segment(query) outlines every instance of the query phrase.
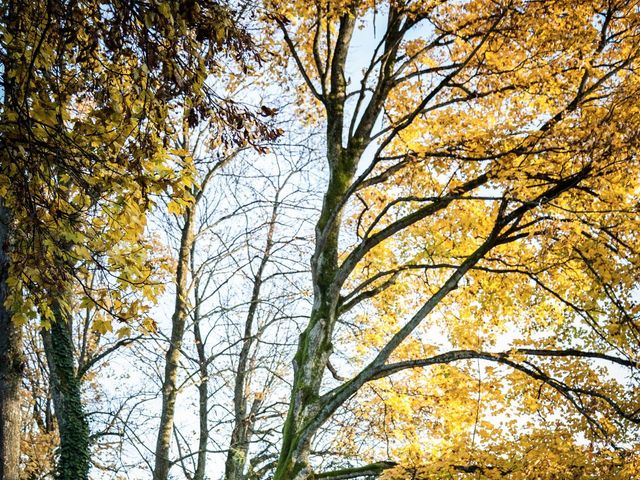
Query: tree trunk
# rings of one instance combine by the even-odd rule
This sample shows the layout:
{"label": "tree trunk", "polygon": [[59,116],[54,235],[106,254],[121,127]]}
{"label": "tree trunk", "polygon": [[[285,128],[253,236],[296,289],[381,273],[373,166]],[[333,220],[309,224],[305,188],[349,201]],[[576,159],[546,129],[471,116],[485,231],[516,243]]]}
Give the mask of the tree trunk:
{"label": "tree trunk", "polygon": [[207,447],[209,435],[208,426],[208,378],[207,359],[200,329],[200,310],[199,285],[196,280],[195,290],[194,329],[194,337],[198,358],[198,363],[200,380],[198,385],[199,407],[199,435],[197,461],[193,480],[205,480],[205,475]]}
{"label": "tree trunk", "polygon": [[[12,322],[12,312],[4,305],[9,293],[8,281],[10,265],[10,250],[12,239],[11,225],[12,213],[5,203],[5,199],[0,197],[0,480],[19,480],[21,411],[20,406],[20,388],[24,365],[21,327]],[[17,53],[12,45],[19,42],[10,42],[4,55],[2,81],[2,101],[5,114],[16,108],[17,90],[16,80],[8,74],[15,69]],[[9,35],[14,36],[21,31],[17,13],[20,6],[9,0],[3,7],[4,13],[3,23]]]}
{"label": "tree trunk", "polygon": [[172,317],[172,329],[170,342],[165,361],[165,373],[162,388],[162,407],[155,454],[155,465],[153,475],[153,480],[167,480],[170,467],[170,449],[174,422],[175,406],[177,395],[177,378],[181,348],[184,334],[186,319],[188,315],[188,276],[190,260],[190,254],[194,236],[193,229],[195,207],[189,207],[184,214],[184,224],[182,229],[176,276],[176,294],[174,311]]}
{"label": "tree trunk", "polygon": [[60,437],[60,443],[55,476],[57,480],[78,480],[87,479],[90,467],[89,430],[81,398],[81,390],[74,359],[74,350],[71,332],[71,315],[68,306],[56,301],[52,306],[55,320],[49,329],[42,332],[44,348],[50,373],[50,381],[54,406]]}
{"label": "tree trunk", "polygon": [[309,455],[313,436],[320,426],[312,421],[320,406],[318,400],[323,377],[332,349],[332,336],[337,316],[340,287],[335,281],[339,263],[339,240],[343,201],[356,172],[359,157],[363,149],[361,144],[343,147],[344,119],[344,108],[346,96],[346,81],[344,71],[350,42],[355,24],[354,15],[344,15],[340,20],[339,31],[336,40],[330,75],[330,91],[325,100],[327,115],[327,158],[329,169],[329,180],[319,220],[316,226],[315,252],[311,260],[312,281],[314,290],[314,302],[307,327],[300,336],[297,350],[294,360],[294,379],[288,414],[283,429],[283,441],[275,474],[273,480],[305,480],[313,477],[313,473],[309,463]]}
{"label": "tree trunk", "polygon": [[[283,442],[274,480],[301,480],[311,478],[312,472],[308,462],[309,452],[313,435],[320,425],[310,425],[311,421],[319,409],[318,399],[323,377],[332,349],[332,336],[337,316],[337,306],[339,299],[339,288],[335,284],[335,277],[338,266],[338,250],[341,215],[338,210],[354,175],[357,156],[352,152],[343,150],[337,137],[337,132],[342,132],[340,127],[330,139],[334,140],[329,152],[329,160],[331,175],[320,218],[316,228],[316,249],[311,262],[312,278],[314,289],[314,302],[307,327],[300,336],[297,350],[294,360],[294,380],[288,414],[283,430]],[[335,126],[330,123],[329,134]]]}
{"label": "tree trunk", "polygon": [[10,219],[9,211],[0,199],[0,479],[7,480],[18,480],[19,474],[21,413],[20,406],[20,387],[24,363],[22,348],[21,327],[12,322],[11,313],[4,305],[8,294],[8,287],[7,283],[9,271]]}
{"label": "tree trunk", "polygon": [[305,427],[318,409],[318,403],[319,391],[327,361],[331,352],[330,328],[335,318],[331,313],[331,300],[323,293],[315,303],[311,315],[309,325],[300,336],[298,348],[294,360],[294,381],[288,414],[283,429],[282,447],[274,480],[301,480],[310,478],[312,473],[308,461],[309,453],[313,432],[306,431]]}

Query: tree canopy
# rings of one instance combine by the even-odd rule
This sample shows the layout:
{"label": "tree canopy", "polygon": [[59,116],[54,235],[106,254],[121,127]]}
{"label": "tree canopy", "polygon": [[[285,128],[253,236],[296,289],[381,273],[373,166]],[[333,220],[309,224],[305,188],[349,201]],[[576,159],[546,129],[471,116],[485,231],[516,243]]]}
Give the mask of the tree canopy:
{"label": "tree canopy", "polygon": [[[2,276],[7,359],[30,355],[24,369],[5,370],[0,392],[17,392],[16,379],[24,375],[34,398],[22,407],[24,432],[40,432],[55,445],[53,466],[29,478],[103,478],[115,476],[241,480],[381,479],[633,479],[640,475],[639,425],[640,271],[640,6],[629,0],[540,1],[518,0],[269,2],[256,4],[204,2],[10,2],[4,7],[2,33],[3,80],[1,201],[4,251]],[[125,383],[127,374],[111,366],[128,359],[145,390],[118,403],[84,376]],[[84,471],[64,470],[73,440],[81,432]],[[52,397],[57,427],[37,423],[40,397]],[[158,426],[137,434],[133,425],[150,416]],[[118,455],[100,438],[118,435]]]}

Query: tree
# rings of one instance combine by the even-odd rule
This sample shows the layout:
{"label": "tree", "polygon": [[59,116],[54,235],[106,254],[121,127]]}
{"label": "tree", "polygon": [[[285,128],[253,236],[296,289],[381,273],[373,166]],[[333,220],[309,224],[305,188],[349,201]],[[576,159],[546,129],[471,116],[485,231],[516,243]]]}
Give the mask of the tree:
{"label": "tree", "polygon": [[0,460],[0,477],[10,480],[18,479],[19,474],[20,440],[20,382],[24,365],[21,343],[22,331],[11,320],[10,312],[2,306],[8,295],[8,288],[7,284],[9,259],[9,224],[8,213],[4,206],[0,204],[0,240],[2,247],[0,254]]}
{"label": "tree", "polygon": [[[160,363],[166,371],[162,388],[165,405],[169,352],[180,357],[172,366],[172,395],[184,405],[191,401],[197,405],[197,414],[192,415],[192,423],[198,425],[197,435],[190,432],[191,424],[183,418],[192,412],[185,408],[166,414],[166,408],[162,410],[163,431],[170,434],[165,447],[156,450],[155,462],[163,451],[167,469],[181,467],[185,477],[203,478],[208,454],[223,452],[227,459],[219,458],[219,465],[225,465],[225,478],[246,479],[250,469],[259,470],[258,464],[250,464],[252,444],[260,444],[260,461],[273,456],[273,428],[261,418],[280,417],[283,413],[273,397],[281,380],[277,377],[287,353],[287,332],[296,327],[290,311],[298,300],[297,292],[292,292],[295,277],[300,277],[298,262],[291,255],[300,247],[304,218],[292,222],[292,215],[300,216],[298,202],[309,195],[300,186],[300,178],[307,166],[303,160],[283,156],[278,146],[272,160],[258,160],[255,153],[245,149],[217,158],[218,152],[209,150],[207,128],[202,126],[192,136],[196,140],[191,146],[200,174],[195,201],[190,207],[192,224],[185,221],[186,212],[174,216],[169,202],[167,215],[159,222],[173,247],[177,261],[184,257],[185,227],[191,229],[184,287],[176,288],[176,296],[181,292],[186,300],[183,305],[184,315],[177,324],[174,309],[171,321],[171,335],[164,337],[161,326],[158,340],[167,346],[166,357]],[[180,343],[175,342],[176,328],[180,329]],[[141,356],[157,355],[140,351]]]}
{"label": "tree", "polygon": [[[298,328],[295,312],[300,308],[298,278],[308,272],[300,267],[301,252],[308,244],[305,225],[306,211],[301,204],[305,200],[308,209],[312,193],[306,190],[301,176],[307,171],[310,163],[299,148],[292,148],[295,154],[279,152],[285,148],[275,147],[275,162],[265,168],[264,178],[252,179],[251,186],[259,202],[265,204],[264,224],[247,231],[246,257],[247,261],[248,301],[235,313],[242,315],[237,333],[233,332],[228,340],[240,342],[240,349],[233,351],[232,365],[233,379],[233,417],[224,475],[225,480],[251,480],[262,477],[264,464],[270,465],[275,455],[274,428],[267,420],[272,416],[281,422],[285,412],[278,406],[278,391],[283,387],[278,372],[284,370],[285,360],[291,352],[287,345],[291,343],[292,331]],[[259,175],[259,171],[249,177]]]}
{"label": "tree", "polygon": [[[261,138],[272,141],[281,133],[276,129],[267,129],[264,124],[248,114],[238,120],[244,129],[246,138],[232,150],[225,139],[216,138],[216,130],[224,132],[224,124],[219,125],[219,119],[214,118],[193,126],[190,116],[194,109],[187,98],[184,105],[181,136],[176,141],[176,146],[193,158],[193,166],[197,173],[193,174],[187,171],[181,174],[186,177],[195,176],[193,183],[188,189],[189,201],[185,202],[173,197],[167,204],[168,213],[177,215],[179,220],[179,245],[176,257],[175,288],[175,303],[171,323],[171,334],[166,355],[165,369],[162,387],[162,409],[156,443],[155,464],[153,474],[155,480],[166,480],[171,464],[170,457],[171,443],[174,426],[175,405],[178,392],[177,382],[182,345],[188,318],[191,310],[190,299],[193,288],[197,286],[198,278],[194,278],[193,255],[196,250],[196,228],[199,214],[198,210],[209,184],[223,166],[234,158],[242,149],[251,143],[247,140]],[[199,474],[203,475],[206,449],[202,449]],[[219,158],[212,161],[213,155],[207,153],[215,150]],[[205,443],[204,428],[201,428],[201,437],[200,442]],[[259,152],[262,148],[254,140],[253,145]],[[204,400],[206,383],[201,384],[203,389],[201,393]],[[197,354],[202,358],[205,352],[201,351]],[[193,127],[199,127],[194,134]],[[194,335],[199,334],[196,328]]]}
{"label": "tree", "polygon": [[[171,463],[170,456],[172,435],[174,428],[174,418],[178,389],[177,385],[179,365],[184,334],[190,310],[189,298],[193,289],[192,270],[192,258],[196,245],[195,233],[199,204],[210,181],[217,174],[218,170],[235,155],[231,154],[214,163],[205,162],[204,171],[192,191],[193,201],[183,209],[170,202],[168,209],[179,216],[179,244],[176,258],[177,264],[175,276],[175,304],[171,320],[171,334],[166,355],[164,376],[162,386],[162,406],[155,453],[155,466],[153,472],[154,480],[167,480]],[[188,127],[188,121],[185,117],[181,145],[184,150],[191,151],[193,156],[203,145],[190,146],[192,133]],[[200,461],[203,469],[206,456]],[[196,137],[205,141],[206,135]],[[202,387],[206,388],[205,382]]]}
{"label": "tree", "polygon": [[[145,215],[152,204],[151,196],[170,189],[175,198],[188,202],[192,177],[191,159],[167,148],[168,140],[175,135],[172,115],[185,97],[190,97],[189,123],[211,115],[234,124],[252,114],[229,102],[222,102],[206,84],[207,76],[217,68],[218,57],[228,51],[241,59],[252,49],[248,35],[233,23],[229,8],[219,3],[163,2],[152,4],[109,2],[13,2],[3,4],[1,57],[3,66],[2,149],[2,173],[0,180],[3,225],[2,300],[3,358],[8,360],[0,378],[2,464],[8,478],[17,478],[19,437],[16,422],[20,368],[20,324],[37,315],[45,328],[52,327],[45,335],[59,420],[61,445],[57,476],[61,478],[86,478],[88,470],[88,437],[68,337],[72,289],[82,280],[82,262],[102,261],[124,293],[133,290],[149,271],[144,255],[122,256],[124,243],[134,244],[144,235]],[[113,317],[123,320],[138,317],[137,303],[111,298],[112,304],[101,306]],[[251,141],[248,133],[233,127],[221,130],[221,141]],[[183,165],[179,179],[172,173],[175,163]],[[93,302],[92,292],[84,288],[84,294]],[[153,289],[144,291],[149,298],[155,294]],[[67,420],[74,425],[64,429]]]}
{"label": "tree", "polygon": [[[555,404],[566,402],[581,414],[581,429],[591,429],[607,441],[621,442],[627,425],[638,424],[638,399],[629,381],[596,382],[603,362],[637,370],[637,307],[631,294],[637,274],[637,229],[638,210],[634,194],[637,171],[638,18],[636,8],[628,2],[478,2],[389,2],[383,6],[366,2],[268,4],[269,15],[306,87],[304,101],[326,122],[326,152],[329,175],[323,207],[317,224],[315,252],[311,261],[314,301],[308,324],[300,338],[294,362],[295,375],[275,480],[315,478],[310,453],[315,435],[343,404],[371,382],[414,369],[473,360],[491,362],[514,369],[540,388],[546,385]],[[331,387],[325,378],[341,318],[368,304],[361,317],[375,330],[362,368],[354,369],[350,379]],[[358,26],[376,33],[370,59],[358,81],[351,81],[359,65],[349,64]],[[319,473],[320,478],[354,478],[363,472],[373,474],[391,466],[376,463],[372,468]],[[510,326],[524,338],[497,352],[495,331]],[[447,341],[423,341],[419,336],[438,326]],[[603,418],[618,418],[620,428],[606,429]],[[565,379],[569,372],[578,377],[576,384]],[[523,379],[513,385],[525,390]]]}
{"label": "tree", "polygon": [[[60,479],[89,478],[92,440],[111,433],[122,439],[118,458],[100,466],[115,477],[134,463],[164,480],[173,465],[187,478],[203,479],[215,454],[228,480],[390,479],[481,478],[630,478],[638,475],[640,422],[638,284],[640,278],[639,183],[640,17],[637,4],[626,0],[538,0],[264,2],[258,7],[207,2],[54,2],[6,2],[0,32],[4,100],[0,114],[0,452],[3,477],[19,478],[20,377],[26,367],[23,433],[49,446],[59,438],[52,475]],[[311,128],[323,127],[324,182],[301,178],[299,161],[280,169],[284,142],[263,171],[252,154],[237,165],[223,165],[239,145],[267,154],[263,139],[273,141],[281,132],[255,116],[274,117],[273,106],[249,107],[219,92],[249,80],[264,58],[271,63],[254,92],[233,96],[258,105],[283,82],[297,94],[297,106],[277,105]],[[120,398],[90,398],[92,368],[106,358],[134,358],[137,377],[149,375],[148,381]],[[170,332],[149,313],[162,292],[161,267],[176,269]],[[161,262],[150,233],[165,230],[177,262]],[[308,248],[301,230],[311,215],[316,220],[310,267],[297,265]],[[325,189],[319,213],[299,182]],[[169,221],[146,224],[150,208],[162,202]],[[262,27],[264,45],[256,46],[244,28]],[[106,441],[94,449],[98,461],[109,457]],[[139,324],[144,334],[134,343],[131,330]],[[33,476],[40,466],[32,463],[21,474]],[[148,405],[163,402],[159,417]],[[292,369],[283,364],[294,348]],[[309,267],[308,286],[298,284]],[[53,405],[37,398],[46,390]],[[290,149],[286,161],[305,149]],[[131,340],[132,351],[118,348]]]}
{"label": "tree", "polygon": [[552,437],[542,434],[537,434],[524,437],[517,442],[502,444],[497,452],[454,450],[444,455],[433,458],[433,464],[414,466],[397,466],[387,469],[383,475],[384,479],[412,479],[428,480],[440,478],[466,479],[471,478],[491,479],[496,478],[511,478],[516,479],[537,478],[544,480],[569,478],[583,480],[604,478],[618,480],[633,478],[638,474],[638,460],[637,451],[625,451],[610,449],[600,449],[576,443],[572,432],[559,428]]}
{"label": "tree", "polygon": [[[54,323],[49,330],[42,330],[35,319],[24,325],[25,336],[24,349],[27,360],[21,395],[23,417],[22,438],[22,479],[51,478],[57,468],[54,459],[58,458],[58,469],[65,456],[87,456],[82,463],[103,469],[115,468],[112,458],[93,459],[94,452],[118,446],[112,439],[122,437],[119,414],[126,405],[111,397],[108,390],[95,378],[108,370],[109,361],[118,350],[140,339],[149,329],[148,317],[132,320],[114,331],[103,310],[88,301],[79,291],[69,300],[70,312],[65,322]],[[99,271],[88,283],[95,293],[100,289]],[[163,277],[155,274],[148,282],[159,284]],[[72,450],[69,454],[61,451],[63,447]],[[62,435],[67,439],[64,444],[59,440]],[[62,325],[63,331],[56,330],[56,325]],[[135,298],[139,302],[144,302],[144,298]],[[80,449],[81,442],[87,445]],[[76,443],[69,443],[69,437]]]}

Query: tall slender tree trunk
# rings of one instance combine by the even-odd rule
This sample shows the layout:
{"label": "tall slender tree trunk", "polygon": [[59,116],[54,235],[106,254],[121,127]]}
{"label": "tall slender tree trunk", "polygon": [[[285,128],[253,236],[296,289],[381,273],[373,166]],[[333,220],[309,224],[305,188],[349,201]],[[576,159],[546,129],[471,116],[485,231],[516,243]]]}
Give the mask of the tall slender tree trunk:
{"label": "tall slender tree trunk", "polygon": [[77,375],[71,329],[71,313],[67,304],[56,300],[52,306],[55,320],[52,324],[50,329],[42,332],[44,348],[50,373],[50,380],[53,400],[60,438],[60,444],[55,476],[57,480],[87,480],[90,466],[90,454],[89,429],[81,397],[81,383]]}
{"label": "tall slender tree trunk", "polygon": [[154,480],[167,480],[171,464],[170,457],[170,449],[174,424],[175,406],[177,395],[177,379],[180,355],[188,311],[188,281],[191,249],[194,237],[195,206],[187,208],[183,216],[184,220],[181,237],[176,275],[176,291],[174,311],[172,317],[172,328],[170,342],[165,361],[165,373],[162,388],[162,408],[155,452],[155,465],[153,475]]}
{"label": "tall slender tree trunk", "polygon": [[4,202],[0,199],[0,480],[19,480],[21,411],[20,406],[20,388],[24,365],[22,347],[21,328],[13,322],[11,312],[4,306],[8,293],[8,279],[10,260],[9,256],[10,238],[10,211],[4,206]]}
{"label": "tall slender tree trunk", "polygon": [[[199,436],[196,469],[192,480],[205,480],[205,475],[207,452],[207,447],[209,435],[208,426],[208,364],[200,328],[200,306],[201,300],[199,296],[199,282],[196,280],[194,288],[195,295],[194,316],[194,337],[198,359],[199,377],[198,393],[199,403]],[[194,256],[192,251],[191,260],[193,261]]]}
{"label": "tall slender tree trunk", "polygon": [[[162,386],[162,407],[156,445],[153,480],[167,480],[171,465],[170,452],[174,423],[180,353],[183,340],[186,322],[189,312],[189,279],[195,247],[195,227],[197,206],[209,181],[214,178],[215,172],[236,156],[233,154],[226,157],[207,171],[199,185],[193,189],[194,203],[184,210],[175,281],[176,287],[174,311],[172,317],[172,327],[169,347],[165,359],[165,373]],[[201,382],[199,388],[200,432],[196,470],[194,480],[203,480],[206,461],[206,448],[208,440],[208,400],[207,363],[198,324],[199,313],[195,312],[196,317],[194,332],[199,357]],[[190,130],[188,118],[191,106],[187,99],[183,121],[183,135],[181,148],[190,150]]]}
{"label": "tall slender tree trunk", "polygon": [[[0,480],[18,480],[20,459],[20,428],[21,424],[20,395],[19,391],[24,367],[24,361],[22,349],[22,329],[12,321],[12,312],[4,305],[10,290],[8,284],[10,264],[10,250],[12,239],[11,228],[12,214],[4,199],[0,197]],[[15,50],[11,51],[11,41],[3,63],[3,75],[2,101],[5,113],[15,108],[17,97],[17,87],[15,79],[9,74],[15,67]],[[15,36],[21,29],[18,18],[19,5],[12,1],[7,1],[2,8],[4,14],[3,23],[9,35]]]}

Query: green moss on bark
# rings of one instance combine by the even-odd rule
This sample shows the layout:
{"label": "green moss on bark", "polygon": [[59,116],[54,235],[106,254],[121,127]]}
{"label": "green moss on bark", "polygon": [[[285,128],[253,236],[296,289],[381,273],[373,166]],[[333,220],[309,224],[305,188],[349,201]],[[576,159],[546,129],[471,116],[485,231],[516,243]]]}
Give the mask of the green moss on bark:
{"label": "green moss on bark", "polygon": [[56,319],[49,331],[43,333],[44,344],[50,371],[53,397],[60,437],[60,443],[57,453],[57,462],[55,474],[56,480],[83,480],[88,478],[90,463],[90,449],[88,424],[82,403],[80,382],[76,374],[72,340],[64,309],[59,305],[55,305],[54,312]]}

